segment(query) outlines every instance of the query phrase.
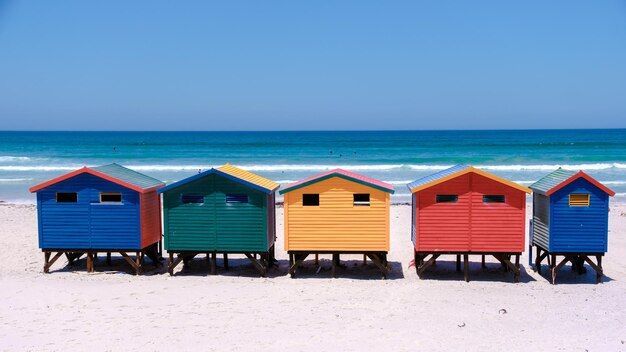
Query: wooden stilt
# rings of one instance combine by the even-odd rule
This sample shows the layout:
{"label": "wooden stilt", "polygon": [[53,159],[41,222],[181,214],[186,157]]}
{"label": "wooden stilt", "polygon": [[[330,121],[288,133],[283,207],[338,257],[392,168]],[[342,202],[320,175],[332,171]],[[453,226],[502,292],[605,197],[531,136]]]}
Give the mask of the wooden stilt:
{"label": "wooden stilt", "polygon": [[388,269],[385,263],[386,260],[383,258],[387,255],[383,253],[379,255],[374,253],[368,253],[370,254],[366,254],[377,267],[378,267],[382,274],[382,278],[385,279],[387,278]]}
{"label": "wooden stilt", "polygon": [[456,256],[456,271],[459,272],[461,271],[461,256],[462,255],[458,254]]}
{"label": "wooden stilt", "polygon": [[363,265],[366,265],[367,263],[367,256],[365,253],[363,256]]}
{"label": "wooden stilt", "polygon": [[225,253],[223,254],[224,268],[226,270],[230,269],[229,268],[228,259],[228,255],[229,254]]}
{"label": "wooden stilt", "polygon": [[[257,258],[249,253],[245,253],[245,256],[250,260],[253,265],[260,273],[262,277],[265,277],[267,272],[267,267],[265,266],[257,260]],[[261,257],[263,256],[262,254]]]}
{"label": "wooden stilt", "polygon": [[331,272],[331,276],[332,278],[336,278],[336,268],[339,261],[339,255],[335,253],[332,256]]}
{"label": "wooden stilt", "polygon": [[438,254],[432,254],[430,259],[428,261],[424,262],[423,260],[425,259],[426,255],[420,255],[420,260],[423,264],[419,266],[417,270],[417,274],[419,278],[422,278],[423,272],[429,267],[433,264],[440,255]]}
{"label": "wooden stilt", "polygon": [[[210,271],[211,275],[216,275],[217,266],[216,259],[216,252],[212,252],[211,255],[211,264],[210,268],[211,272]],[[256,260],[256,256],[255,254],[255,258]]]}
{"label": "wooden stilt", "polygon": [[94,267],[93,263],[94,259],[94,255],[93,252],[87,252],[87,257],[86,266],[87,272],[92,272],[94,271]]}
{"label": "wooden stilt", "polygon": [[481,257],[481,268],[485,269],[486,267],[486,263],[485,259],[487,259],[484,257],[487,257],[483,254]]}
{"label": "wooden stilt", "polygon": [[555,283],[556,275],[556,269],[555,271],[556,263],[556,255],[551,255],[550,258],[551,262],[549,263],[550,265],[551,283],[553,284]]}
{"label": "wooden stilt", "polygon": [[319,255],[317,252],[315,255],[314,263],[316,266],[319,265]]}
{"label": "wooden stilt", "polygon": [[469,282],[469,256],[468,254],[464,254],[464,277],[466,282]]}
{"label": "wooden stilt", "polygon": [[111,252],[107,252],[106,262],[108,266],[111,266]]}
{"label": "wooden stilt", "polygon": [[136,264],[135,271],[135,275],[139,275],[140,274],[143,258],[143,252],[136,252],[136,260],[135,258]]}
{"label": "wooden stilt", "polygon": [[49,273],[49,269],[58,259],[64,253],[62,252],[58,252],[50,259],[52,252],[44,252],[45,261],[44,266],[44,273]]}
{"label": "wooden stilt", "polygon": [[170,276],[172,276],[174,267],[179,263],[177,263],[174,262],[174,254],[173,252],[169,252],[169,253],[168,272]]}
{"label": "wooden stilt", "polygon": [[306,258],[309,254],[310,253],[305,253],[301,254],[294,254],[293,257],[293,264],[290,266],[289,273],[292,278],[296,277],[295,276],[296,271],[298,267]]}
{"label": "wooden stilt", "polygon": [[126,260],[128,264],[130,264],[133,269],[135,269],[136,274],[137,276],[137,270],[138,264],[136,261],[136,260],[131,259],[129,255],[125,252],[121,251],[120,253],[125,260]]}
{"label": "wooden stilt", "polygon": [[597,254],[596,259],[598,263],[598,264],[592,262],[592,261],[589,257],[585,256],[584,259],[596,272],[596,283],[600,283],[603,275],[603,270],[601,266],[601,256]]}
{"label": "wooden stilt", "polygon": [[520,269],[520,256],[521,255],[517,254],[515,256],[515,265],[517,269]]}

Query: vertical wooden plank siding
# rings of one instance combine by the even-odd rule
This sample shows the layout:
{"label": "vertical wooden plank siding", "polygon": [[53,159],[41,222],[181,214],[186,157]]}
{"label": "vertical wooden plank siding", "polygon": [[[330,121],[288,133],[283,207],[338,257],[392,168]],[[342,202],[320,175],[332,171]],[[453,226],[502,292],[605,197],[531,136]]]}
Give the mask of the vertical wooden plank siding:
{"label": "vertical wooden plank siding", "polygon": [[[218,251],[262,252],[268,250],[267,232],[268,226],[267,211],[267,201],[265,193],[229,179],[215,175],[214,184],[216,227],[217,243],[216,247]],[[226,203],[226,194],[244,194],[248,196],[248,203]]]}
{"label": "vertical wooden plank siding", "polygon": [[267,219],[268,217],[267,238],[267,245],[268,249],[272,247],[276,239],[276,214],[275,193],[273,192],[270,194],[266,195],[267,203],[266,207],[268,214]]}
{"label": "vertical wooden plank siding", "polygon": [[[268,218],[268,198],[265,193],[224,177],[214,174],[209,175],[179,186],[163,193],[165,225],[165,238],[166,250],[179,251],[214,251],[237,252],[262,252],[269,250],[268,239],[268,230],[270,225]],[[182,204],[182,194],[203,194],[204,203],[198,204]],[[249,203],[226,203],[226,194],[247,194]]]}
{"label": "vertical wooden plank siding", "polygon": [[550,250],[550,197],[537,193],[533,193],[533,242],[545,250]]}
{"label": "vertical wooden plank siding", "polygon": [[[470,241],[469,230],[470,224],[469,217],[471,197],[470,190],[470,175],[466,174],[415,193],[418,203],[416,218],[418,223],[416,227],[416,241],[415,250],[420,251],[470,251]],[[458,195],[458,203],[436,203],[436,195]]]}
{"label": "vertical wooden plank siding", "polygon": [[[512,188],[506,185],[477,174],[472,174],[472,188],[471,237],[471,251],[478,252],[523,252],[525,239],[525,221],[526,193]],[[504,195],[505,203],[489,203],[483,202],[483,195]]]}
{"label": "vertical wooden plank siding", "polygon": [[141,246],[144,248],[159,241],[161,237],[161,219],[160,196],[155,191],[147,193],[141,195]]}
{"label": "vertical wooden plank siding", "polygon": [[[214,218],[214,175],[207,176],[163,193],[163,203],[165,223],[165,250],[180,251],[212,251],[216,250],[216,228]],[[182,195],[188,193],[200,194],[204,195],[204,203],[198,204],[192,203],[186,204],[182,203]]]}
{"label": "vertical wooden plank siding", "polygon": [[[475,173],[467,173],[414,193],[414,225],[415,235],[414,243],[416,251],[442,251],[493,252],[520,252],[524,251],[525,231],[525,192]],[[487,203],[483,201],[483,195],[504,195],[505,203]],[[457,203],[436,202],[437,195],[458,195]]]}
{"label": "vertical wooden plank siding", "polygon": [[[89,174],[80,174],[73,177],[38,191],[38,201],[40,205],[40,244],[41,248],[88,249],[111,249],[115,248],[132,249],[141,249],[139,218],[139,193],[114,183]],[[123,203],[109,204],[100,203],[100,192],[121,192]],[[56,192],[78,192],[78,203],[56,203]]]}
{"label": "vertical wooden plank siding", "polygon": [[[608,212],[609,196],[604,192],[586,180],[579,178],[551,195],[551,206],[552,214],[550,225],[550,250],[554,252],[606,252],[608,248]],[[590,193],[590,203],[588,207],[569,207],[569,197],[570,193]]]}
{"label": "vertical wooden plank siding", "polygon": [[[333,177],[293,191],[285,194],[285,250],[336,251],[389,251],[389,213],[390,197],[388,193],[351,181],[338,177]],[[302,194],[316,193],[320,195],[320,206],[302,206]],[[353,206],[353,197],[354,193],[370,193],[370,206]]]}

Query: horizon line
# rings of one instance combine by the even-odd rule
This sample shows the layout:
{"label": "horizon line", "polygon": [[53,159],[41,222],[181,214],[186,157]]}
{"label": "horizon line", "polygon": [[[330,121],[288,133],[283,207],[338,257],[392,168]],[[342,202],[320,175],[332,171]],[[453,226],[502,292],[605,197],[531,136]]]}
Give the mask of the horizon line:
{"label": "horizon line", "polygon": [[239,133],[244,132],[452,132],[475,131],[490,131],[494,132],[501,131],[584,131],[593,130],[597,131],[608,130],[626,130],[626,127],[615,127],[611,128],[519,128],[473,129],[343,129],[329,130],[319,129],[287,130],[209,130],[143,130],[139,129],[119,130],[100,129],[90,130],[85,129],[69,130],[60,129],[40,130],[0,130],[0,132],[221,132],[235,132]]}

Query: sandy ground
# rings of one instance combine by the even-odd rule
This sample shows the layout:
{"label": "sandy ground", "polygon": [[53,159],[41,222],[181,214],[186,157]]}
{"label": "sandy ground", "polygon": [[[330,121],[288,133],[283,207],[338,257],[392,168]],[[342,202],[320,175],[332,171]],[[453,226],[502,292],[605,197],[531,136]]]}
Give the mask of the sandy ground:
{"label": "sandy ground", "polygon": [[523,259],[521,283],[512,283],[512,274],[503,272],[493,260],[486,270],[481,270],[478,256],[471,265],[471,283],[464,282],[461,274],[454,272],[453,257],[442,257],[428,277],[420,281],[409,264],[412,258],[412,247],[409,236],[410,210],[408,206],[392,206],[392,249],[388,258],[393,268],[389,279],[382,280],[372,263],[364,267],[358,257],[346,258],[347,268],[338,271],[339,279],[330,278],[329,259],[321,260],[322,269],[318,274],[312,261],[308,261],[299,278],[292,279],[286,275],[287,257],[282,250],[282,208],[279,213],[277,255],[282,265],[262,279],[246,260],[233,258],[230,271],[218,270],[218,276],[208,275],[208,264],[203,258],[194,261],[189,272],[170,277],[160,269],[149,269],[146,275],[134,276],[127,265],[117,256],[111,268],[101,260],[96,263],[96,273],[85,273],[85,261],[81,260],[71,269],[63,256],[54,266],[50,274],[42,274],[43,255],[37,248],[36,210],[33,205],[0,205],[0,246],[3,254],[0,266],[0,350],[64,350],[70,348],[101,350],[250,350],[254,349],[307,351],[342,350],[445,350],[626,351],[626,206],[612,206],[609,251],[603,262],[606,275],[602,284],[596,285],[593,269],[583,276],[575,275],[567,266],[560,272],[558,285],[554,285],[528,267],[526,254]]}

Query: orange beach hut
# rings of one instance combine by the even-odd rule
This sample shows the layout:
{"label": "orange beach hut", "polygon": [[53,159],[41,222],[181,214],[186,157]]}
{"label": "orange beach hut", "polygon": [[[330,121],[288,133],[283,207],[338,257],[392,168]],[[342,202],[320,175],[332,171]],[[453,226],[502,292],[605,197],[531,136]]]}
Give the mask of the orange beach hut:
{"label": "orange beach hut", "polygon": [[370,258],[377,266],[385,278],[387,273],[387,262],[386,257],[390,247],[390,215],[390,196],[394,191],[392,186],[381,181],[340,169],[334,169],[286,186],[279,193],[284,195],[285,246],[290,258],[290,273],[293,278],[298,267],[310,254],[332,254],[332,274],[334,278],[340,254],[362,254]]}

